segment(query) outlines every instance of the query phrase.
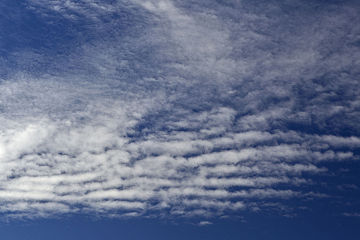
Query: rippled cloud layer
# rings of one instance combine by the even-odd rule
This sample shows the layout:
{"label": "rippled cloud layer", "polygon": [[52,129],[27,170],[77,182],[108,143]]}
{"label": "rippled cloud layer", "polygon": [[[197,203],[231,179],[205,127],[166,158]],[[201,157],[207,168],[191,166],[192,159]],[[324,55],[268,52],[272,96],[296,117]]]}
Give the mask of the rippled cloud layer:
{"label": "rippled cloud layer", "polygon": [[[103,214],[107,216],[156,216],[205,217],[233,215],[245,210],[260,211],[273,204],[286,205],[286,200],[298,202],[321,198],[331,198],[315,179],[318,175],[336,175],[325,163],[357,162],[359,157],[360,137],[359,32],[359,27],[349,22],[359,22],[358,6],[350,1],[343,3],[322,4],[316,1],[304,2],[292,1],[282,4],[275,1],[232,1],[225,3],[214,1],[161,1],[29,0],[23,5],[15,5],[40,27],[38,38],[32,35],[26,39],[27,30],[15,37],[18,41],[7,47],[1,62],[2,69],[0,85],[0,210],[5,216],[34,217],[46,217],[66,213]],[[20,25],[24,20],[17,15],[7,14],[7,18]]]}

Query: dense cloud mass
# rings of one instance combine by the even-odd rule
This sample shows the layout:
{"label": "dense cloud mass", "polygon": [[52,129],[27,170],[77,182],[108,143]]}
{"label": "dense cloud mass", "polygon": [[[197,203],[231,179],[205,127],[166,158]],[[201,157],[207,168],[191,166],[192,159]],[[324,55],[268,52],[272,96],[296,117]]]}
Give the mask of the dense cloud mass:
{"label": "dense cloud mass", "polygon": [[10,21],[19,27],[26,25],[20,33],[12,35],[5,28],[6,40],[0,39],[3,56],[0,60],[1,71],[0,88],[0,210],[5,216],[13,217],[53,216],[58,214],[79,212],[109,216],[154,216],[207,217],[233,215],[245,210],[260,211],[274,205],[287,205],[283,201],[289,198],[299,202],[305,199],[330,198],[314,179],[324,174],[337,176],[326,167],[327,162],[357,162],[359,158],[360,136],[360,48],[360,24],[350,24],[360,22],[359,7],[355,1],[284,1],[259,1],[235,0],[231,1],[123,0],[114,1],[78,0],[27,0],[24,4],[10,5],[6,8],[22,9],[23,14],[5,12],[0,22],[4,26]]}

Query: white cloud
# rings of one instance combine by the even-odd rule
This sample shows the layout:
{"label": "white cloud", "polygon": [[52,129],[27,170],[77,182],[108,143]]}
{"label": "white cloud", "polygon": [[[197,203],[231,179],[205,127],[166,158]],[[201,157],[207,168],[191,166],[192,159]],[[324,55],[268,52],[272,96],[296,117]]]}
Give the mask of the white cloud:
{"label": "white cloud", "polygon": [[200,221],[198,225],[200,226],[204,226],[214,224],[212,222],[208,221]]}
{"label": "white cloud", "polygon": [[[56,72],[52,75],[18,74],[0,82],[0,108],[1,112],[0,141],[0,211],[9,215],[27,216],[77,212],[98,212],[110,216],[135,216],[166,213],[178,216],[218,216],[230,211],[236,212],[264,202],[292,198],[321,195],[307,191],[306,185],[311,182],[311,176],[329,171],[321,163],[328,161],[353,160],[358,158],[354,150],[360,145],[356,124],[359,99],[356,92],[345,91],[343,100],[335,100],[339,106],[328,111],[334,102],[327,99],[339,97],[348,83],[358,90],[351,77],[340,75],[341,67],[332,64],[336,59],[349,58],[356,61],[349,49],[341,49],[338,56],[332,56],[319,63],[325,50],[322,44],[329,38],[330,30],[315,31],[319,27],[329,27],[328,16],[319,15],[321,24],[316,23],[304,30],[301,23],[295,37],[277,16],[273,22],[264,15],[245,10],[239,2],[232,9],[222,6],[217,9],[197,5],[190,9],[175,1],[119,1],[113,5],[96,1],[53,1],[31,0],[37,11],[45,14],[49,9],[78,24],[79,20],[93,22],[87,31],[104,34],[87,43],[79,38],[80,46],[68,56],[64,69],[76,63],[73,71]],[[142,19],[133,25],[134,31],[126,35],[102,18],[111,13],[119,13],[122,9]],[[327,85],[316,79],[332,71],[336,80]],[[355,132],[353,136],[340,136],[338,129],[347,124]],[[278,24],[285,36],[277,37],[278,31],[274,26]],[[312,127],[320,129],[316,134],[305,130]],[[342,68],[351,68],[346,61],[341,63]],[[108,23],[113,31],[107,35]],[[334,126],[328,123],[335,116]],[[230,19],[219,13],[227,12]],[[344,9],[337,18],[343,18]],[[345,119],[335,117],[340,113]],[[210,224],[206,220],[199,225]]]}

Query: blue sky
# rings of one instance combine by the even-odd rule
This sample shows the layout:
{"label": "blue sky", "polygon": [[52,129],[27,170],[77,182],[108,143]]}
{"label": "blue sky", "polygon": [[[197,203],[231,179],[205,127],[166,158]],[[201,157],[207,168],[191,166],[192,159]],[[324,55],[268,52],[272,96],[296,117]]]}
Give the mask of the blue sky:
{"label": "blue sky", "polygon": [[228,1],[128,0],[26,0],[20,1],[2,0],[0,7],[0,230],[7,239],[100,239],[203,239],[357,239],[359,235],[360,205],[359,151],[360,147],[360,24],[359,3],[355,1],[265,1],[232,0]]}

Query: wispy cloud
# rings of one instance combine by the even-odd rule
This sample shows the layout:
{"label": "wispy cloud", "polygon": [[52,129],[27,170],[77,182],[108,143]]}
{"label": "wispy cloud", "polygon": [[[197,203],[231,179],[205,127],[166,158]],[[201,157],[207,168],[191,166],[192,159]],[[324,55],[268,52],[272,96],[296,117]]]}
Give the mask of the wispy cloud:
{"label": "wispy cloud", "polygon": [[[359,18],[348,6],[331,6],[338,8],[334,14],[328,6],[315,14],[305,5],[296,10],[278,3],[258,7],[246,1],[236,1],[230,6],[218,3],[206,4],[201,1],[190,8],[187,1],[118,1],[113,3],[93,1],[53,1],[31,0],[28,4],[28,11],[36,11],[44,22],[50,19],[49,12],[58,13],[53,18],[63,18],[82,27],[85,35],[95,33],[89,40],[79,35],[77,47],[65,56],[53,56],[53,73],[25,71],[21,69],[0,82],[0,177],[0,211],[10,216],[47,216],[74,212],[99,213],[126,217],[148,215],[200,216],[205,217],[225,215],[247,209],[265,208],[268,203],[294,198],[298,200],[326,196],[320,192],[312,192],[308,186],[314,183],[311,178],[329,171],[323,163],[329,161],[354,161],[359,157],[356,151],[360,144],[359,111],[359,86],[355,77],[359,68],[359,51],[355,36],[360,30],[355,26],[346,25],[350,20]],[[127,14],[134,20],[131,27],[118,20]],[[287,7],[295,14],[291,19],[283,9]],[[303,11],[309,20],[296,15],[296,11]],[[23,52],[29,54],[29,50],[17,50],[18,61]],[[21,65],[31,64],[31,57],[23,60]],[[208,225],[212,222],[202,221],[198,225]]]}
{"label": "wispy cloud", "polygon": [[201,223],[200,221],[198,225],[201,226],[205,226],[210,225],[213,223],[209,221],[201,221]]}

